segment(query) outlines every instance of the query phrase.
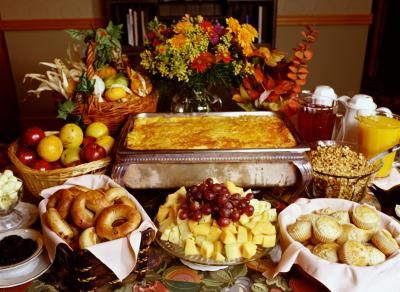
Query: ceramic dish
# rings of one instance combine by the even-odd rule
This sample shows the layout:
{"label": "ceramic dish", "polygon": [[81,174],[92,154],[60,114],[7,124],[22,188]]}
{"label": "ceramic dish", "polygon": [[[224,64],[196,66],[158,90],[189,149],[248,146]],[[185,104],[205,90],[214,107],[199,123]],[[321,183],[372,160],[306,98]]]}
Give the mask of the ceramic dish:
{"label": "ceramic dish", "polygon": [[4,266],[0,266],[0,272],[14,270],[18,269],[23,268],[28,265],[41,255],[43,251],[43,241],[41,233],[35,230],[31,229],[16,229],[18,230],[13,230],[1,233],[0,234],[0,241],[4,239],[5,237],[15,235],[15,236],[19,236],[25,239],[30,239],[34,240],[37,244],[36,250],[27,258],[17,263],[10,265]]}
{"label": "ceramic dish", "polygon": [[51,265],[47,252],[44,250],[37,258],[25,266],[20,269],[16,269],[4,271],[0,271],[0,288],[8,288],[21,285],[29,282],[39,277],[49,269]]}
{"label": "ceramic dish", "polygon": [[29,203],[23,202],[19,202],[16,206],[14,210],[20,214],[22,218],[18,219],[18,217],[14,222],[14,220],[10,222],[0,220],[0,234],[2,233],[4,229],[7,230],[3,232],[7,232],[11,230],[28,228],[35,222],[38,217],[39,213],[38,208],[34,205]]}

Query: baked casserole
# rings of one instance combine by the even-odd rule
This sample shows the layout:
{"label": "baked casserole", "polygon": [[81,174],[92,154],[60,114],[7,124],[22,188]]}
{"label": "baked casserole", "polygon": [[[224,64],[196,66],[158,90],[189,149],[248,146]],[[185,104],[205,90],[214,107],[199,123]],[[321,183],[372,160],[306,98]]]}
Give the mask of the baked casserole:
{"label": "baked casserole", "polygon": [[284,122],[277,116],[255,116],[251,115],[229,116],[216,116],[208,115],[206,116],[176,116],[170,117],[166,116],[144,117],[137,118],[134,122],[133,127],[127,135],[126,144],[127,148],[133,150],[158,150],[201,149],[235,149],[268,148],[288,148],[296,146],[296,140]]}

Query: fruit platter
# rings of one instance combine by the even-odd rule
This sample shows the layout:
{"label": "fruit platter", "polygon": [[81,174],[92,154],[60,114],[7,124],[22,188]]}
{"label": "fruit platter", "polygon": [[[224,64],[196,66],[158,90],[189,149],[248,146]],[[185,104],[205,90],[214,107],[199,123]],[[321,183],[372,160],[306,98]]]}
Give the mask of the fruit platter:
{"label": "fruit platter", "polygon": [[257,200],[250,189],[246,191],[229,181],[220,184],[216,179],[209,178],[201,183],[186,188],[182,187],[168,196],[165,203],[160,207],[155,220],[159,231],[156,238],[157,243],[168,252],[182,259],[193,263],[212,266],[235,265],[256,259],[264,255],[268,250],[276,245],[277,237],[275,224],[277,217],[276,209],[272,208],[270,202]]}

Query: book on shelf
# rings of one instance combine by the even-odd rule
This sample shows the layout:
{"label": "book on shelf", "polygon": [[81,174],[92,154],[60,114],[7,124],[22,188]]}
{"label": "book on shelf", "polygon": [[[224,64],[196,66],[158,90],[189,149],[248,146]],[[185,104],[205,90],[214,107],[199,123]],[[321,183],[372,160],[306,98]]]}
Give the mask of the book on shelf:
{"label": "book on shelf", "polygon": [[129,9],[127,14],[126,15],[127,36],[128,44],[131,46],[135,47],[144,45],[144,44],[147,39],[145,19],[145,15],[143,10],[139,11]]}

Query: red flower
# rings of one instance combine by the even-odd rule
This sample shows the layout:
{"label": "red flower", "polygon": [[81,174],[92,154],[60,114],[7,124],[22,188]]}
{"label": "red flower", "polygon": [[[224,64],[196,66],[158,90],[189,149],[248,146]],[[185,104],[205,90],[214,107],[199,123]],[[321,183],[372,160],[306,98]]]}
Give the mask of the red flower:
{"label": "red flower", "polygon": [[213,26],[211,22],[206,20],[204,20],[204,21],[200,23],[200,26],[203,32],[209,32],[213,30]]}
{"label": "red flower", "polygon": [[231,56],[230,52],[228,51],[222,52],[224,51],[219,51],[217,54],[217,60],[221,60],[225,63],[227,64],[228,63],[232,61],[234,59]]}
{"label": "red flower", "polygon": [[200,73],[204,72],[205,71],[209,68],[211,68],[212,65],[216,63],[216,58],[209,52],[207,52],[203,53],[194,59],[190,67]]}

